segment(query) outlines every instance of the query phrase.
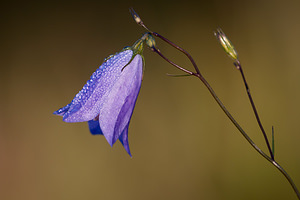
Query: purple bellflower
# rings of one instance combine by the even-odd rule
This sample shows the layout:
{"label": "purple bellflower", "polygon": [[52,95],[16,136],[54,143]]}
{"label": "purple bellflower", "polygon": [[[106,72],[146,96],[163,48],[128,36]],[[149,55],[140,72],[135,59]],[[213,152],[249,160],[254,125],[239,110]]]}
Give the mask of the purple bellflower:
{"label": "purple bellflower", "polygon": [[119,139],[122,144],[129,155],[131,156],[128,140],[128,129],[130,121],[139,92],[141,85],[143,73],[143,57],[141,54],[143,50],[143,43],[144,39],[140,39],[131,47],[125,48],[120,52],[107,58],[99,68],[95,71],[79,93],[74,98],[71,103],[53,113],[53,114],[63,116],[63,121],[68,122],[88,122],[90,131],[93,135],[98,134],[102,134],[111,146]]}

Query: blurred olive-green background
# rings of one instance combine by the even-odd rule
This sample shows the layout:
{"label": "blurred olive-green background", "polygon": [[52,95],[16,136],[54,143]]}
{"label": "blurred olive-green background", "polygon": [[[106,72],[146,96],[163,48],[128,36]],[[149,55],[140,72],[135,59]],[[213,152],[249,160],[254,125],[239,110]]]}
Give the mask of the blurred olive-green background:
{"label": "blurred olive-green background", "polygon": [[[201,71],[227,107],[257,144],[267,152],[263,138],[256,123],[239,74],[214,37],[212,32],[220,26],[236,47],[255,101],[266,130],[270,136],[272,124],[275,126],[276,159],[293,178],[300,188],[300,130],[300,55],[300,23],[300,0],[264,0],[232,1],[209,0],[204,1],[18,1],[1,3],[1,50],[0,147],[0,199],[7,200],[88,200],[183,199],[223,199],[296,199],[295,194],[282,174],[253,150],[222,112],[201,82],[193,77],[178,78],[168,77],[166,73],[176,74],[181,73],[146,47],[144,53],[146,65],[142,86],[129,129],[129,140],[133,158],[129,158],[119,141],[111,148],[103,136],[91,136],[86,123],[63,123],[62,118],[51,114],[57,109],[68,104],[106,57],[134,43],[145,31],[134,23],[128,11],[129,6],[133,6],[147,26],[189,51],[199,66]],[[157,38],[157,45],[165,55],[180,65],[192,69],[188,59]]]}

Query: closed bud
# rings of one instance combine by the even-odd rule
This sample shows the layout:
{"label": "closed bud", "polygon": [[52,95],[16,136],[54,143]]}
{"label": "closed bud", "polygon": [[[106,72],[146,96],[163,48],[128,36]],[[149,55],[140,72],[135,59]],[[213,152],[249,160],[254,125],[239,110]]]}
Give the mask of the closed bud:
{"label": "closed bud", "polygon": [[218,40],[227,54],[228,54],[231,59],[232,57],[232,59],[237,61],[238,59],[238,55],[234,47],[230,41],[226,36],[223,31],[219,28],[216,32],[214,32],[215,35]]}
{"label": "closed bud", "polygon": [[146,39],[146,44],[151,48],[156,47],[156,43],[154,37],[152,35],[148,35],[148,37]]}
{"label": "closed bud", "polygon": [[139,16],[134,10],[135,9],[131,8],[129,10],[133,18],[136,22],[137,24],[141,24],[141,22],[142,22],[140,17]]}

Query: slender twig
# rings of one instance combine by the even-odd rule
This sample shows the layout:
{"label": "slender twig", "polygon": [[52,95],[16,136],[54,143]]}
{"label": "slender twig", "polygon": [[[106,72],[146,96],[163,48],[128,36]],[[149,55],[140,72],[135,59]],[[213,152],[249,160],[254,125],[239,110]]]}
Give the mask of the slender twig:
{"label": "slender twig", "polygon": [[155,36],[158,37],[164,41],[168,44],[172,46],[186,55],[189,59],[193,65],[195,69],[197,74],[201,74],[200,71],[191,55],[185,50],[172,42],[166,38],[159,34],[150,30],[143,22],[139,16],[132,7],[128,9],[129,10],[133,18],[136,22],[139,25],[146,29],[149,33],[150,34]]}
{"label": "slender twig", "polygon": [[295,184],[292,179],[288,174],[279,164],[279,163],[274,160],[270,157],[255,144],[242,128],[230,113],[218,97],[212,88],[203,76],[199,74],[188,71],[168,59],[159,51],[154,50],[154,52],[155,52],[172,65],[181,70],[200,79],[207,88],[215,100],[226,115],[232,122],[243,136],[254,149],[274,166],[283,174],[292,187],[298,199],[300,200],[300,194]]}
{"label": "slender twig", "polygon": [[168,62],[180,70],[190,75],[195,75],[195,73],[190,71],[186,69],[181,67],[164,56],[160,51],[160,50],[155,47],[152,47],[152,50],[159,55]]}
{"label": "slender twig", "polygon": [[272,125],[272,152],[275,158],[275,137],[274,128]]}
{"label": "slender twig", "polygon": [[243,71],[242,67],[239,61],[233,63],[240,72],[246,89],[247,94],[249,99],[254,113],[258,124],[264,137],[265,141],[269,151],[270,155],[273,161],[274,159],[274,155],[271,148],[268,138],[262,124],[258,113],[252,97],[249,86],[248,85],[244,74]]}
{"label": "slender twig", "polygon": [[[149,30],[144,24],[140,18],[135,11],[131,8],[130,11],[132,15],[136,22],[147,30],[151,34],[157,37],[158,37],[167,43],[183,53],[189,58],[194,67],[196,71],[197,72],[192,72],[178,65],[167,58],[154,46],[150,48],[169,63],[177,68],[182,71],[190,75],[197,76],[195,77],[199,78],[209,91],[212,96],[223,111],[243,136],[254,149],[262,156],[280,171],[285,177],[290,184],[298,198],[300,200],[300,194],[296,186],[291,178],[285,170],[275,161],[273,157],[272,158],[270,157],[255,144],[242,128],[239,124],[233,117],[218,97],[212,88],[200,72],[200,71],[190,54],[182,48],[167,39],[159,34]],[[273,156],[272,152],[270,155]]]}
{"label": "slender twig", "polygon": [[158,37],[164,41],[168,44],[172,46],[186,55],[189,59],[193,65],[196,71],[196,73],[200,75],[201,74],[200,71],[191,55],[185,50],[172,42],[166,38],[159,34],[155,32],[152,32],[153,35],[157,37]]}

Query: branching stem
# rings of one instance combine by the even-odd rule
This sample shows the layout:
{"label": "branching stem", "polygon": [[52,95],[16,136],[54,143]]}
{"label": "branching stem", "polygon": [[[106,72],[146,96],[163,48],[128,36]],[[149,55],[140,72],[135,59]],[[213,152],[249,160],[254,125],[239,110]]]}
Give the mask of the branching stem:
{"label": "branching stem", "polygon": [[240,71],[246,90],[247,94],[251,104],[253,110],[257,121],[263,135],[268,149],[271,156],[271,159],[274,160],[274,155],[272,150],[267,136],[262,124],[259,116],[255,105],[251,94],[250,89],[248,85],[244,74],[243,71],[242,67],[239,61],[238,61],[233,64],[237,67],[236,68]]}
{"label": "branching stem", "polygon": [[[152,48],[154,52],[155,52],[165,60],[172,65],[184,72],[190,75],[197,76],[195,77],[199,78],[209,91],[212,96],[223,111],[243,136],[254,149],[262,156],[280,171],[285,177],[293,189],[298,199],[300,200],[300,194],[295,184],[292,179],[289,175],[274,159],[270,157],[256,145],[253,141],[246,133],[239,124],[230,113],[218,97],[211,86],[210,85],[206,80],[202,74],[196,72],[196,73],[190,71],[182,67],[171,61],[162,54],[158,48],[157,50],[154,46],[153,48]],[[167,42],[170,40],[163,40],[172,46],[184,53],[191,61],[196,71],[199,71],[197,66],[190,54],[188,53],[183,49],[175,44],[171,42]],[[164,38],[163,36],[159,35],[159,38]],[[273,155],[273,153],[270,154]],[[156,36],[158,35],[153,35]]]}
{"label": "branching stem", "polygon": [[282,173],[289,183],[293,189],[298,199],[300,200],[300,194],[296,186],[291,178],[288,174],[274,159],[274,155],[272,151],[267,137],[261,122],[259,118],[258,113],[255,106],[248,86],[243,72],[241,66],[239,62],[235,63],[236,67],[240,70],[242,76],[246,87],[247,93],[249,98],[257,120],[261,130],[262,131],[269,150],[271,157],[270,157],[255,144],[229,112],[204,77],[200,72],[200,71],[194,60],[190,54],[182,48],[167,39],[161,35],[155,32],[151,31],[145,26],[143,22],[134,10],[131,7],[130,11],[133,17],[136,22],[147,30],[150,34],[159,38],[176,49],[183,53],[188,57],[192,64],[196,72],[193,72],[182,67],[178,65],[164,56],[158,48],[154,46],[151,46],[151,49],[169,63],[189,75],[192,75],[200,79],[209,91],[212,96],[223,111],[247,141],[256,151],[274,166]]}

